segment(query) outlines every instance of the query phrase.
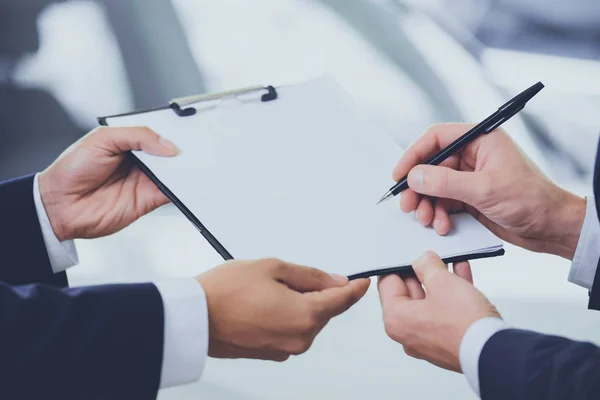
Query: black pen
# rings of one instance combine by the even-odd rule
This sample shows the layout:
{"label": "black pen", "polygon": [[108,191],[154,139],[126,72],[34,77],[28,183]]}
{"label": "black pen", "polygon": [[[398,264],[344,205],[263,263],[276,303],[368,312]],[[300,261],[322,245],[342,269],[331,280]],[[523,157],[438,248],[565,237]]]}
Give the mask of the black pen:
{"label": "black pen", "polygon": [[[527,102],[545,87],[540,81],[506,103],[493,114],[463,135],[448,146],[436,154],[427,164],[430,165],[439,165],[446,159],[460,150],[467,144],[481,135],[489,133],[499,127],[513,116],[523,109]],[[388,191],[384,195],[377,203],[377,205],[397,195],[408,188],[407,176],[405,176]]]}

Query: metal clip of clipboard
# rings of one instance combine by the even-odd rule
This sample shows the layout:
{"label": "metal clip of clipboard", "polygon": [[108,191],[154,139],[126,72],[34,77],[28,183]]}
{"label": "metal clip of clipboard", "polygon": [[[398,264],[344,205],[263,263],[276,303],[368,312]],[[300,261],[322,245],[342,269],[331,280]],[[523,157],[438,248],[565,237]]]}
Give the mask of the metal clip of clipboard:
{"label": "metal clip of clipboard", "polygon": [[245,88],[215,93],[195,95],[173,99],[169,104],[169,106],[178,116],[183,117],[195,115],[197,111],[197,109],[193,107],[188,107],[189,105],[205,101],[216,100],[229,97],[234,97],[260,91],[268,91],[264,94],[260,98],[263,103],[277,99],[278,95],[276,89],[272,86],[254,86]]}

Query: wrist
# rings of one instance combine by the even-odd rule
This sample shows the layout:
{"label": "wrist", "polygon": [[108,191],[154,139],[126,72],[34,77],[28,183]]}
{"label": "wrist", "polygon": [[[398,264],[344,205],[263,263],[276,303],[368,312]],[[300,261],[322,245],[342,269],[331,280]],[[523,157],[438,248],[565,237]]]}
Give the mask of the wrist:
{"label": "wrist", "polygon": [[554,215],[548,215],[552,223],[546,245],[547,253],[554,254],[573,261],[573,259],[579,240],[586,213],[587,203],[586,199],[565,191]]}
{"label": "wrist", "polygon": [[488,340],[498,332],[511,327],[499,317],[484,317],[473,322],[469,327],[465,333],[460,344],[459,357],[460,367],[462,371],[474,392],[479,396],[480,395],[479,378],[479,360],[484,347]]}
{"label": "wrist", "polygon": [[52,189],[52,185],[48,178],[46,170],[38,175],[38,185],[41,201],[53,231],[57,239],[61,242],[72,239],[67,233],[68,231],[66,227],[60,211],[61,207],[55,194]]}
{"label": "wrist", "polygon": [[[204,293],[206,306],[206,315],[208,331],[207,355],[210,357],[215,357],[215,355],[219,353],[218,346],[219,348],[219,334],[216,328],[219,322],[214,320],[215,315],[215,306],[210,283],[210,270],[209,272],[196,277],[196,282],[201,286]],[[209,275],[207,280],[207,275]]]}

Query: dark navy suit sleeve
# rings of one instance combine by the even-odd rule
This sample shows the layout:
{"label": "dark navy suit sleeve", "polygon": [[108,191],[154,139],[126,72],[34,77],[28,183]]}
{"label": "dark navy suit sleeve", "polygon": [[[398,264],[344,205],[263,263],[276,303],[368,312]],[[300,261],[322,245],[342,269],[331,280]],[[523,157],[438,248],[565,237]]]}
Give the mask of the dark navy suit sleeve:
{"label": "dark navy suit sleeve", "polygon": [[12,287],[0,282],[0,398],[8,399],[155,399],[159,388],[163,351],[163,311],[162,300],[157,288],[152,284],[111,285],[76,289],[62,289],[46,285],[35,285]]}
{"label": "dark navy suit sleeve", "polygon": [[600,269],[600,260],[598,266],[597,264],[596,272],[592,289],[590,292],[590,296],[588,306],[589,309],[594,310],[600,310],[600,273],[598,272]]}
{"label": "dark navy suit sleeve", "polygon": [[34,283],[44,283],[62,287],[67,286],[67,279],[65,273],[54,274],[50,264],[37,215],[33,194],[33,175],[9,181],[0,183],[0,281],[15,285]]}
{"label": "dark navy suit sleeve", "polygon": [[511,329],[501,331],[492,336],[484,346],[479,361],[479,378],[481,397],[484,400],[506,399],[517,400],[546,399],[547,400],[600,399],[600,349],[593,344],[575,341],[555,336],[545,335],[528,331]]}
{"label": "dark navy suit sleeve", "polygon": [[112,285],[74,289],[65,288],[67,282],[65,273],[53,274],[38,220],[33,197],[33,176],[0,183],[0,399],[155,399],[159,388],[163,353],[164,314],[162,300],[157,288],[151,284]]}
{"label": "dark navy suit sleeve", "polygon": [[[489,339],[484,346],[479,359],[479,381],[482,400],[509,399],[546,399],[550,400],[575,399],[600,399],[600,349],[591,343],[579,342],[555,336],[545,335],[528,331],[511,329],[498,332]],[[600,310],[600,268],[597,268],[594,282],[590,295],[589,309]],[[600,141],[594,175],[594,189],[597,214],[600,214],[600,147]]]}
{"label": "dark navy suit sleeve", "polygon": [[[600,310],[600,274],[599,270],[600,264],[600,260],[599,260],[592,289],[590,292],[590,298],[588,308],[595,310]],[[600,148],[600,140],[599,142],[595,163],[594,180],[593,178],[595,200],[596,206],[597,216],[600,216]]]}

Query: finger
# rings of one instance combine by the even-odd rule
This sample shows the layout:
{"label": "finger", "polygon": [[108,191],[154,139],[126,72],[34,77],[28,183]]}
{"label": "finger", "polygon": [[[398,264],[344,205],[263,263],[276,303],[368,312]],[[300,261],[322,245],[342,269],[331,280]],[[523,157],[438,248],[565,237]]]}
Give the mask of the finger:
{"label": "finger", "polygon": [[137,189],[137,197],[140,199],[145,199],[145,205],[140,202],[140,206],[145,206],[146,208],[142,207],[142,212],[145,214],[157,208],[170,203],[170,201],[162,192],[151,179],[136,166],[135,166],[130,170],[129,176],[132,181],[139,182]]}
{"label": "finger", "polygon": [[437,199],[440,200],[444,204],[444,208],[448,211],[448,214],[465,211],[465,203],[460,202],[460,201],[449,199]]}
{"label": "finger", "polygon": [[131,151],[143,151],[149,154],[168,157],[178,155],[178,150],[176,145],[167,139],[160,136],[157,133],[146,127],[133,127],[115,128],[101,127],[90,133],[89,139],[102,148],[114,155],[119,155]]}
{"label": "finger", "polygon": [[466,262],[461,262],[453,264],[453,269],[455,274],[471,283],[473,283],[473,279],[471,267],[470,268],[470,264],[467,260]]}
{"label": "finger", "polygon": [[459,169],[461,157],[457,154],[453,154],[445,160],[440,164],[438,165],[445,167],[453,169]]}
{"label": "finger", "polygon": [[328,320],[346,311],[365,295],[370,285],[370,278],[350,281],[346,286],[327,289],[320,292],[307,293],[308,297],[312,299],[314,306],[321,317]]}
{"label": "finger", "polygon": [[[403,212],[408,213],[415,211],[418,207],[421,196],[417,193],[409,189],[408,189],[401,193],[400,207]],[[440,165],[456,169],[460,163],[460,159],[458,155],[452,155]]]}
{"label": "finger", "polygon": [[481,203],[489,194],[490,182],[486,173],[482,172],[473,172],[457,171],[446,167],[425,165],[421,165],[411,169],[408,180],[410,188],[418,193],[429,196],[458,200],[473,205]]}
{"label": "finger", "polygon": [[449,272],[447,267],[437,254],[427,251],[420,258],[413,262],[412,266],[419,280],[427,290],[429,286],[433,281],[435,279],[444,274],[448,275]]}
{"label": "finger", "polygon": [[393,274],[390,275],[379,277],[378,282],[378,288],[380,300],[383,308],[385,308],[399,301],[406,300],[411,300],[410,292],[404,280],[397,275]]}
{"label": "finger", "polygon": [[467,124],[439,124],[431,127],[411,145],[401,158],[393,171],[393,180],[398,181],[408,174],[413,167],[426,161],[437,152],[471,129],[475,125]]}
{"label": "finger", "polygon": [[434,213],[432,225],[434,229],[438,235],[446,235],[450,231],[451,227],[451,222],[448,213],[447,208],[447,204],[442,200],[446,199],[438,199],[435,204],[434,209]]}
{"label": "finger", "polygon": [[327,273],[318,269],[293,264],[274,259],[270,259],[261,261],[269,268],[272,269],[275,279],[284,284],[293,290],[303,293],[306,292],[319,291],[340,286],[344,286],[348,284],[348,279],[340,275]]}
{"label": "finger", "polygon": [[409,295],[412,300],[418,300],[425,299],[426,295],[421,283],[415,276],[409,276],[404,278],[403,279],[405,284],[408,289]]}
{"label": "finger", "polygon": [[433,219],[433,207],[430,199],[423,197],[420,201],[415,214],[418,221],[424,226],[430,225]]}
{"label": "finger", "polygon": [[405,213],[409,213],[414,211],[417,209],[421,196],[415,192],[409,189],[408,189],[403,192],[402,193],[400,201],[401,210]]}
{"label": "finger", "polygon": [[218,349],[214,350],[209,347],[208,355],[215,358],[234,359],[251,359],[273,361],[281,362],[285,361],[290,357],[290,353],[284,351],[273,349],[253,349],[235,345],[233,344],[221,344]]}

